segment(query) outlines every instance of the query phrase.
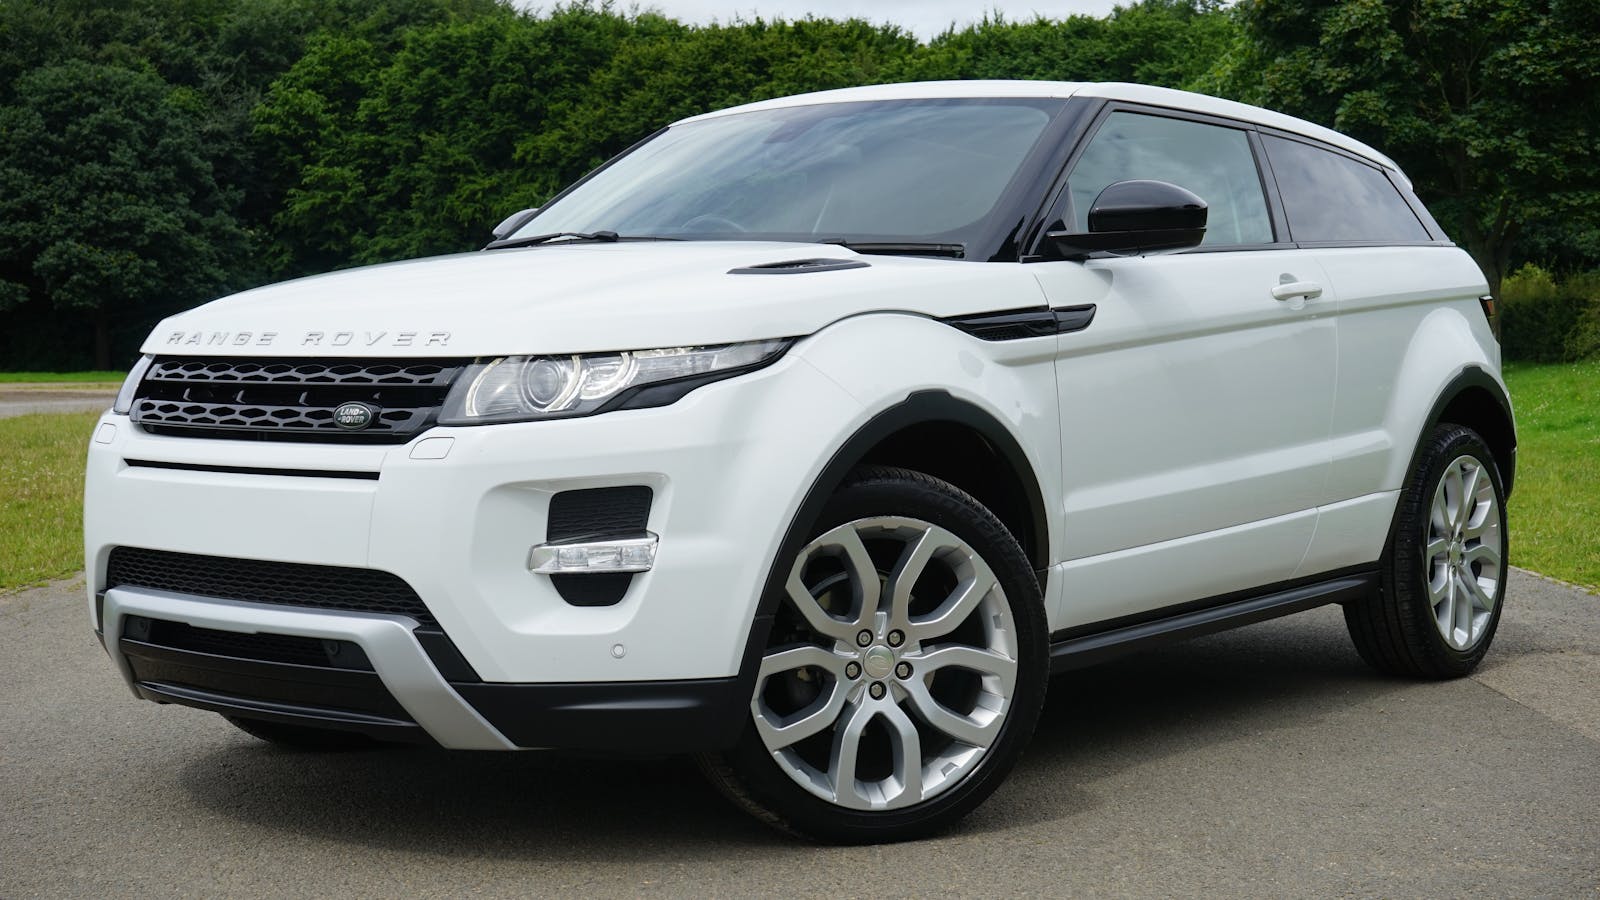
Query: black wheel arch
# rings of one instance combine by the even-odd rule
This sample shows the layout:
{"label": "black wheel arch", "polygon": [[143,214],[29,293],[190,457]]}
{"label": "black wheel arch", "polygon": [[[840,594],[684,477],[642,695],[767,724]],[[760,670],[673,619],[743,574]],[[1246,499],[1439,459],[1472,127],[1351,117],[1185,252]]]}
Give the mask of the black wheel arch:
{"label": "black wheel arch", "polygon": [[889,449],[897,440],[929,428],[959,430],[982,441],[994,457],[1004,463],[1003,470],[982,473],[1002,478],[1002,490],[1014,491],[1018,502],[986,502],[1011,530],[1037,572],[1049,567],[1049,522],[1043,495],[1031,461],[1012,432],[987,410],[938,389],[910,393],[906,399],[876,415],[854,433],[836,451],[808,491],[785,537],[783,551],[792,552],[804,543],[805,534],[827,500],[858,465],[874,463],[915,469],[951,482],[983,501],[990,500],[995,491],[970,488],[967,473],[927,471],[944,467],[937,464],[920,466]]}
{"label": "black wheel arch", "polygon": [[1413,467],[1423,446],[1438,424],[1448,423],[1471,428],[1482,437],[1495,457],[1496,466],[1507,499],[1511,495],[1515,473],[1517,444],[1513,414],[1509,398],[1499,382],[1480,366],[1468,365],[1453,377],[1439,393],[1416,437],[1410,459]]}
{"label": "black wheel arch", "polygon": [[[780,564],[803,547],[827,500],[839,489],[854,468],[866,463],[882,463],[917,469],[915,462],[893,462],[874,453],[898,436],[931,426],[947,426],[961,429],[982,439],[998,458],[1004,461],[1010,481],[1023,498],[1011,517],[995,511],[1013,532],[1035,571],[1043,592],[1049,561],[1049,522],[1043,495],[1031,461],[1011,431],[987,410],[942,390],[926,390],[910,393],[905,400],[878,413],[840,445],[808,489],[769,564],[768,573],[762,585],[760,602],[749,632],[739,675],[744,697],[752,691],[759,660],[769,632],[785,572],[780,571]],[[936,477],[945,477],[938,472],[925,472]],[[970,490],[981,501],[986,498]]]}

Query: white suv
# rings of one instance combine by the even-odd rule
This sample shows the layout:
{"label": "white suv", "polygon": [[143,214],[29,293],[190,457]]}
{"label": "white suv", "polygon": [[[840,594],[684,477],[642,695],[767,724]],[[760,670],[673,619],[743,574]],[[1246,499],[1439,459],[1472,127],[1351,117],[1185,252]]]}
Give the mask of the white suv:
{"label": "white suv", "polygon": [[1031,736],[1051,674],[1135,649],[1339,602],[1362,657],[1386,672],[1444,678],[1469,672],[1489,647],[1502,605],[1515,434],[1480,270],[1444,236],[1391,160],[1346,136],[1272,112],[1198,95],[1127,84],[967,82],[878,86],[775,100],[687,119],[656,133],[538,209],[511,217],[483,252],[345,271],[244,292],[160,324],[89,448],[85,522],[90,608],[110,656],[138,697],[219,712],[256,736],[295,747],[410,740],[454,748],[697,754],[720,788],[769,823],[820,839],[873,842],[922,835],[956,820],[997,788]]}

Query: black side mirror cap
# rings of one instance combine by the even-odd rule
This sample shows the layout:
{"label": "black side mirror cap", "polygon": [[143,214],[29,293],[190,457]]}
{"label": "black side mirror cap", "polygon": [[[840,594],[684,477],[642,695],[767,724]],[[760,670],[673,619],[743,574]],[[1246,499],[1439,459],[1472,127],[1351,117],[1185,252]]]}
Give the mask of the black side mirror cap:
{"label": "black side mirror cap", "polygon": [[521,210],[505,218],[492,230],[493,240],[502,240],[514,233],[529,221],[541,210],[538,206]]}
{"label": "black side mirror cap", "polygon": [[1082,259],[1097,253],[1144,253],[1167,252],[1199,246],[1204,237],[1208,214],[1207,204],[1197,195],[1177,185],[1152,180],[1131,180],[1113,183],[1101,191],[1088,213],[1088,233],[1050,231],[1046,236],[1052,246],[1066,259]]}

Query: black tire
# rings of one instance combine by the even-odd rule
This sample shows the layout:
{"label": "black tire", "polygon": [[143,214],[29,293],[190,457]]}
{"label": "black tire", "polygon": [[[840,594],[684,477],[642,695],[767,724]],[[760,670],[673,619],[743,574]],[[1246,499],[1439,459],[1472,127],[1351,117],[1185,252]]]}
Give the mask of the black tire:
{"label": "black tire", "polygon": [[381,742],[360,733],[295,725],[256,719],[223,716],[227,721],[253,737],[284,749],[305,752],[337,752],[374,749],[384,746]]}
{"label": "black tire", "polygon": [[[1381,563],[1379,588],[1366,598],[1346,604],[1343,611],[1352,640],[1363,659],[1381,672],[1403,676],[1434,679],[1459,677],[1470,673],[1480,662],[1493,640],[1503,605],[1507,567],[1507,537],[1504,488],[1491,450],[1480,436],[1469,428],[1447,423],[1438,425],[1422,444],[1400,496],[1394,520]],[[1463,555],[1458,546],[1445,552],[1442,565],[1428,558],[1427,547],[1431,529],[1439,530],[1432,518],[1435,498],[1447,473],[1461,459],[1471,460],[1489,481],[1493,506],[1483,507],[1485,524],[1492,518],[1493,533],[1464,544],[1487,546],[1498,553],[1493,589],[1478,594],[1492,601],[1473,626],[1452,632],[1458,637],[1471,634],[1471,640],[1447,641],[1441,616],[1454,621],[1454,616],[1441,613],[1430,596],[1428,585],[1441,583]],[[1477,572],[1478,563],[1471,563],[1469,571]]]}
{"label": "black tire", "polygon": [[[738,806],[772,826],[802,837],[838,843],[877,843],[919,838],[946,828],[986,800],[1013,768],[1037,723],[1048,680],[1048,635],[1040,588],[1026,556],[1008,529],[974,498],[946,482],[911,470],[870,466],[856,471],[825,506],[808,539],[818,541],[836,529],[885,527],[861,523],[901,522],[913,536],[917,527],[932,526],[923,533],[952,535],[966,546],[950,545],[938,564],[953,566],[947,573],[907,579],[910,592],[925,595],[907,604],[905,636],[891,676],[872,675],[884,666],[880,648],[895,640],[893,601],[879,606],[880,642],[863,651],[855,675],[817,676],[816,695],[844,689],[854,698],[823,731],[808,739],[838,746],[846,715],[868,724],[857,727],[855,745],[864,760],[869,743],[860,736],[873,725],[869,705],[892,706],[881,729],[900,728],[901,742],[875,745],[889,748],[890,765],[910,770],[905,729],[913,724],[918,731],[917,759],[931,762],[917,766],[917,791],[896,808],[867,810],[847,808],[801,786],[758,732],[755,709],[763,700],[761,679],[740,742],[727,753],[701,756],[698,762],[710,780]],[[899,674],[919,654],[932,654],[975,639],[980,651],[1006,655],[994,646],[1014,648],[1014,676],[1003,713],[987,720],[994,739],[962,768],[945,768],[943,760],[978,748],[933,725],[912,692],[924,699],[964,679],[984,686],[963,688],[974,693],[1005,682],[984,677],[982,669],[960,669],[948,678],[930,658],[921,674]],[[955,597],[981,593],[964,586],[953,561],[966,561],[968,575],[979,570],[970,552],[992,573],[1001,593],[987,591],[956,628],[935,637],[936,628],[920,629],[940,611],[956,609]],[[767,649],[774,653],[799,646],[783,634],[787,622],[807,628],[798,608],[785,594],[776,601],[779,611]],[[899,583],[881,560],[885,547],[873,544],[873,562],[887,590]],[[831,653],[847,655],[854,650],[813,632]],[[976,705],[959,710],[960,699],[949,704],[956,712],[981,717]],[[779,562],[784,571],[794,571],[799,553]],[[798,669],[769,680],[808,678]],[[915,612],[918,603],[934,604],[934,612]],[[904,545],[902,560],[911,558],[912,537]],[[857,780],[851,778],[852,794],[862,793]],[[805,567],[827,557],[812,555]],[[878,532],[863,530],[860,535],[869,539]],[[850,613],[866,620],[859,607]],[[784,693],[787,682],[774,689]]]}

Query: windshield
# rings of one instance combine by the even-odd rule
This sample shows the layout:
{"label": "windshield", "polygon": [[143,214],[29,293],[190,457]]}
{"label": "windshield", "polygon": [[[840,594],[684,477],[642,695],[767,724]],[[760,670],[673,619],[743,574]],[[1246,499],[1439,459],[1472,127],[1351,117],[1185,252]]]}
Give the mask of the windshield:
{"label": "windshield", "polygon": [[560,196],[511,238],[560,232],[614,232],[625,235],[681,238],[961,244],[990,215],[1062,102],[1051,98],[909,100],[837,103],[754,111],[700,120],[671,127]]}

